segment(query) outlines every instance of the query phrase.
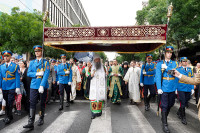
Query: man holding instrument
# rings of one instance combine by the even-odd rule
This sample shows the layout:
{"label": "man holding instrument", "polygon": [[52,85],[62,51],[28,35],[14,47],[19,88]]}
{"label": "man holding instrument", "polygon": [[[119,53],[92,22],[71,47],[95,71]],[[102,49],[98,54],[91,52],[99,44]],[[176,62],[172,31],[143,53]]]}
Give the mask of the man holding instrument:
{"label": "man holding instrument", "polygon": [[165,49],[165,57],[163,61],[158,62],[156,70],[156,83],[158,91],[158,94],[162,96],[161,97],[160,102],[161,100],[160,106],[162,110],[161,112],[162,116],[161,121],[162,119],[162,124],[163,130],[165,133],[169,133],[170,132],[168,128],[167,117],[169,113],[172,106],[174,105],[175,101],[175,93],[177,86],[177,81],[175,81],[174,73],[173,69],[175,69],[178,67],[178,63],[174,61],[171,60],[172,55],[173,51],[174,48],[171,46],[167,46]]}
{"label": "man holding instrument", "polygon": [[34,51],[35,51],[36,59],[31,61],[29,67],[27,75],[28,76],[32,78],[31,82],[30,91],[30,110],[28,124],[22,127],[25,128],[34,129],[35,113],[36,109],[36,105],[38,101],[38,96],[40,96],[40,103],[41,101],[40,111],[39,113],[40,117],[38,122],[38,126],[44,125],[43,124],[44,122],[45,106],[47,95],[47,89],[49,86],[48,81],[48,77],[50,72],[50,68],[49,63],[48,61],[42,58],[42,46],[38,45],[37,45],[33,47]]}

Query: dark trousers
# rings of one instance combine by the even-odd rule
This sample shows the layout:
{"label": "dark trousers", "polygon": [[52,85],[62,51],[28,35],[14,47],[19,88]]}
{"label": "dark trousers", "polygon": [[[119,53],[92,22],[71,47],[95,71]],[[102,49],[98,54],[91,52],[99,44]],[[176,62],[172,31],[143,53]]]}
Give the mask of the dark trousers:
{"label": "dark trousers", "polygon": [[200,95],[200,85],[197,85],[195,90],[194,88],[195,93],[196,103],[197,105]]}
{"label": "dark trousers", "polygon": [[7,117],[11,119],[12,117],[12,113],[13,103],[15,99],[15,89],[10,89],[12,90],[3,90],[3,97],[6,102],[6,111]]}
{"label": "dark trousers", "polygon": [[161,108],[163,112],[171,111],[170,110],[170,108],[174,105],[175,101],[175,92],[163,92],[163,94],[161,94]]}
{"label": "dark trousers", "polygon": [[70,102],[70,98],[71,86],[67,84],[59,84],[59,92],[62,97],[64,97],[64,88],[67,94],[67,102]]}
{"label": "dark trousers", "polygon": [[191,92],[188,92],[178,91],[179,100],[180,102],[180,106],[181,108],[185,108],[185,107],[188,103],[189,99],[190,101]]}
{"label": "dark trousers", "polygon": [[154,97],[156,94],[155,88],[154,85],[144,85],[144,90],[143,94],[146,98],[148,94],[148,89],[150,92],[150,97]]}
{"label": "dark trousers", "polygon": [[30,89],[30,109],[36,109],[36,105],[38,102],[39,96],[40,98],[40,102],[41,106],[40,104],[41,110],[44,110],[46,105],[47,93],[47,89],[44,89],[44,91],[41,95],[38,91],[38,89]]}

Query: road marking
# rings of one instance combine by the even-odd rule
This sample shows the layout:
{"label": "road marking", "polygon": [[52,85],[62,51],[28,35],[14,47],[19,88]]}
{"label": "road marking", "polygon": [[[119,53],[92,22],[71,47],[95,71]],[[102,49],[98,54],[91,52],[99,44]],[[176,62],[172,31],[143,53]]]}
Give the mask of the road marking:
{"label": "road marking", "polygon": [[[13,123],[7,126],[0,131],[3,133],[17,133],[15,132],[19,133],[24,131],[28,129],[23,128],[24,125],[28,124],[28,118],[26,115],[24,118],[20,119],[17,121],[16,121]],[[37,114],[35,118],[36,122],[39,118],[39,115]]]}
{"label": "road marking", "polygon": [[58,117],[57,117],[55,121],[48,126],[43,132],[44,133],[66,133],[73,123],[76,117],[77,117],[80,112],[81,111],[72,111],[68,112],[65,112]]}
{"label": "road marking", "polygon": [[90,126],[89,133],[112,133],[111,118],[111,114],[110,107],[107,107],[106,109],[105,107],[102,113],[102,116],[98,117],[96,117],[96,118],[92,120],[92,122]]}
{"label": "road marking", "polygon": [[148,121],[144,116],[137,106],[130,105],[126,106],[128,107],[130,113],[129,114],[133,119],[134,122],[131,124],[131,129],[132,127],[133,131],[145,133],[156,133],[156,132]]}

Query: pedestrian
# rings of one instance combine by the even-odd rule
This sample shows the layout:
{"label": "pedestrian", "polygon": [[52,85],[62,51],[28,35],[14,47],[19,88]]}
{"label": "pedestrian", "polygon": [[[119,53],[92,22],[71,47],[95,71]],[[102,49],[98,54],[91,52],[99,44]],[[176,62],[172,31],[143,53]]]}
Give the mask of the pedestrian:
{"label": "pedestrian", "polygon": [[128,71],[125,76],[124,78],[125,84],[128,84],[129,92],[129,93],[130,104],[134,104],[133,105],[137,103],[140,103],[141,102],[140,95],[139,85],[140,81],[140,73],[141,69],[138,67],[136,67],[136,61],[132,60],[131,62],[131,66],[128,70]]}
{"label": "pedestrian", "polygon": [[93,58],[92,66],[91,71],[91,79],[92,77],[90,84],[90,90],[89,95],[90,103],[90,107],[92,114],[91,119],[95,119],[94,118],[102,115],[103,101],[105,101],[106,93],[105,95],[106,87],[106,80],[105,75],[106,77],[105,71],[100,59],[101,59],[99,55],[97,54],[95,54]]}
{"label": "pedestrian", "polygon": [[156,83],[158,91],[158,94],[161,95],[161,105],[160,103],[162,118],[161,117],[162,123],[163,132],[168,133],[170,132],[168,127],[167,118],[168,115],[172,106],[174,105],[175,101],[175,92],[177,87],[177,83],[174,76],[173,77],[173,72],[172,70],[177,68],[178,67],[178,63],[176,61],[172,61],[171,59],[174,48],[171,46],[167,46],[165,49],[165,53],[164,55],[165,57],[163,61],[158,62],[157,66],[156,67],[156,78],[157,82]]}
{"label": "pedestrian", "polygon": [[38,126],[40,126],[44,124],[44,118],[46,102],[47,94],[47,90],[49,86],[48,83],[48,77],[50,72],[50,68],[49,63],[46,59],[43,59],[42,54],[42,46],[38,45],[37,45],[33,47],[33,48],[35,52],[36,59],[32,60],[30,63],[28,70],[27,76],[31,77],[30,94],[30,111],[28,120],[28,124],[22,127],[25,128],[34,129],[35,114],[36,110],[36,105],[38,101],[39,96],[40,98],[40,109],[39,113],[40,117],[39,116]]}
{"label": "pedestrian", "polygon": [[13,107],[13,103],[15,99],[15,93],[20,94],[20,73],[19,66],[11,61],[12,52],[11,52],[7,50],[3,52],[3,54],[5,62],[4,64],[0,66],[0,88],[3,92],[3,99],[5,99],[6,103],[6,118],[3,120],[5,124],[9,124],[13,119],[12,111]]}
{"label": "pedestrian", "polygon": [[61,59],[62,63],[58,65],[57,69],[57,73],[59,77],[59,85],[60,101],[60,105],[59,109],[60,111],[63,110],[64,94],[64,88],[67,94],[67,98],[66,107],[69,107],[70,105],[70,94],[71,90],[72,74],[72,70],[69,63],[66,62],[66,56],[65,54],[61,54]]}
{"label": "pedestrian", "polygon": [[109,96],[111,98],[111,102],[114,103],[120,104],[121,103],[121,99],[120,96],[122,96],[121,83],[122,71],[122,67],[119,66],[116,59],[113,60],[113,64],[110,68],[109,71],[111,79],[110,89]]}
{"label": "pedestrian", "polygon": [[70,66],[72,66],[72,83],[71,88],[70,99],[70,103],[73,103],[76,97],[76,86],[81,83],[81,76],[77,66],[76,67],[76,63],[75,63],[73,58],[70,58]]}
{"label": "pedestrian", "polygon": [[56,76],[55,72],[54,67],[56,61],[55,60],[51,60],[50,71],[50,73],[48,79],[49,86],[47,95],[47,99],[46,103],[49,104],[50,104],[51,100],[50,102],[52,93],[53,88],[53,84],[55,84],[56,80]]}
{"label": "pedestrian", "polygon": [[[177,113],[178,117],[180,118],[182,123],[186,125],[187,125],[186,117],[185,112],[185,108],[188,104],[188,100],[189,101],[191,96],[194,92],[194,85],[186,84],[180,81],[179,81],[177,89],[178,90],[178,94],[180,103],[180,106]],[[181,62],[182,66],[176,69],[178,71],[182,74],[187,76],[189,77],[193,77],[193,70],[192,72],[191,68],[187,67],[188,63],[187,65],[187,57],[181,57]]]}
{"label": "pedestrian", "polygon": [[[144,96],[145,110],[148,111],[150,107],[150,101],[152,97],[155,97],[156,93],[154,85],[154,77],[156,72],[155,68],[155,64],[153,63],[152,62],[152,54],[147,54],[146,57],[146,63],[143,65],[142,66],[140,80],[140,86],[145,88],[143,93]],[[150,91],[150,95],[148,97],[148,91]]]}
{"label": "pedestrian", "polygon": [[84,80],[83,78],[84,85],[83,87],[84,91],[84,97],[87,99],[89,99],[90,83],[91,79],[91,71],[92,65],[90,61],[89,62],[88,60],[87,65],[83,70],[82,72],[84,75]]}
{"label": "pedestrian", "polygon": [[[125,84],[125,82],[123,79],[122,84],[122,95],[123,93],[122,97],[123,99],[127,99],[129,96],[128,97],[129,93],[128,90],[129,92],[128,85],[129,84]],[[122,72],[123,70],[122,74],[123,72],[122,78],[125,79],[124,78],[129,68],[128,65],[129,63],[126,61],[125,61],[122,66]]]}

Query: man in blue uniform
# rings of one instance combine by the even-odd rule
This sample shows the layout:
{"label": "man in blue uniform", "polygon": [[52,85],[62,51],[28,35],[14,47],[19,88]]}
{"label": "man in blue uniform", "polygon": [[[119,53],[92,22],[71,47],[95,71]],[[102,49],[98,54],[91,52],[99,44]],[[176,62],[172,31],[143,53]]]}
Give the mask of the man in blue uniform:
{"label": "man in blue uniform", "polygon": [[3,52],[3,56],[4,56],[5,63],[0,66],[0,93],[4,92],[3,93],[3,97],[6,102],[6,117],[3,121],[6,123],[4,124],[8,124],[12,121],[13,117],[12,113],[13,103],[15,99],[15,91],[18,94],[20,94],[20,73],[19,66],[16,64],[10,61],[12,54],[12,52],[6,50],[6,51]]}
{"label": "man in blue uniform", "polygon": [[54,66],[54,68],[56,79],[55,83],[53,85],[53,89],[52,87],[53,91],[53,93],[52,91],[53,95],[53,101],[57,100],[56,99],[56,94],[58,86],[57,84],[58,80],[57,69],[56,61],[57,60],[53,59],[52,59],[51,63],[52,61],[52,66]]}
{"label": "man in blue uniform", "polygon": [[[179,97],[180,105],[180,107],[177,113],[178,117],[181,118],[182,123],[186,125],[187,125],[187,123],[185,113],[185,107],[188,103],[189,99],[190,101],[190,97],[194,92],[194,85],[186,84],[180,81],[178,83],[178,89],[177,87]],[[193,77],[193,73],[190,67],[187,67],[187,57],[181,57],[181,67],[177,68],[176,70],[182,74],[187,76],[189,77]]]}
{"label": "man in blue uniform", "polygon": [[[152,63],[152,56],[151,54],[147,54],[146,59],[147,63],[142,66],[140,80],[140,86],[142,86],[143,87],[144,85],[144,90],[143,94],[144,96],[145,110],[148,111],[150,107],[150,104],[149,103],[151,98],[154,97],[155,97],[156,93],[154,86],[154,76],[156,71],[155,69],[155,65],[156,64]],[[149,89],[150,93],[149,97],[147,97],[148,95],[148,91]]]}
{"label": "man in blue uniform", "polygon": [[64,88],[67,94],[67,100],[66,107],[69,107],[70,105],[70,94],[71,90],[72,74],[72,70],[69,63],[66,63],[66,56],[67,55],[63,54],[61,56],[62,63],[57,66],[57,73],[59,77],[59,85],[60,101],[60,105],[59,110],[63,110],[64,93]]}
{"label": "man in blue uniform", "polygon": [[177,80],[176,82],[174,75],[173,77],[173,72],[172,70],[177,68],[178,67],[178,63],[174,61],[171,60],[172,55],[173,51],[174,48],[171,46],[167,46],[165,49],[165,57],[163,61],[158,62],[156,69],[156,83],[158,91],[158,95],[159,93],[161,96],[161,106],[162,112],[161,110],[162,118],[162,122],[163,130],[165,133],[169,133],[170,132],[168,128],[167,117],[171,107],[174,105],[175,101],[175,91],[177,87]]}
{"label": "man in blue uniform", "polygon": [[49,87],[48,82],[48,77],[50,72],[50,68],[48,60],[42,59],[42,46],[38,45],[37,45],[33,47],[34,51],[35,51],[36,59],[31,61],[29,67],[27,74],[27,76],[31,77],[32,78],[30,88],[30,111],[28,123],[27,125],[23,126],[23,128],[28,128],[32,129],[34,128],[35,114],[36,109],[36,105],[38,101],[38,97],[40,96],[40,103],[41,103],[40,107],[40,111],[39,113],[40,117],[38,122],[38,126],[44,125],[43,124],[44,122],[45,106],[47,95],[47,88]]}

